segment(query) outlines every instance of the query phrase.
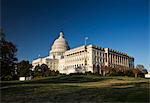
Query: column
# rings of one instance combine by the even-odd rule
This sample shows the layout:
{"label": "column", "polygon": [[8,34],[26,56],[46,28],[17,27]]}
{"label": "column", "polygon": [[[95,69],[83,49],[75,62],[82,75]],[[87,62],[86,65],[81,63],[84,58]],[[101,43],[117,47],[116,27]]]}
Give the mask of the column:
{"label": "column", "polygon": [[124,57],[122,57],[122,62],[123,66],[125,66],[124,61]]}
{"label": "column", "polygon": [[120,54],[118,57],[118,63],[120,66]]}
{"label": "column", "polygon": [[124,58],[124,66],[126,66],[125,57]]}
{"label": "column", "polygon": [[114,66],[114,54],[112,54],[112,63]]}
{"label": "column", "polygon": [[121,63],[123,67],[123,57],[121,57]]}
{"label": "column", "polygon": [[129,67],[129,58],[127,58],[127,67]]}
{"label": "column", "polygon": [[109,54],[109,67],[111,64],[111,54]]}
{"label": "column", "polygon": [[122,54],[120,57],[120,65],[122,65]]}
{"label": "column", "polygon": [[127,58],[125,56],[125,66],[127,66]]}

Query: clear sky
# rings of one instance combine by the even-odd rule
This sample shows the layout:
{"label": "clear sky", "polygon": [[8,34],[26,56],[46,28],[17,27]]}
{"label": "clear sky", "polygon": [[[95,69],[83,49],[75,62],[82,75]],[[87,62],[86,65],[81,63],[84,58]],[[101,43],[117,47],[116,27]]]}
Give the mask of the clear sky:
{"label": "clear sky", "polygon": [[149,36],[148,14],[149,0],[1,0],[1,17],[2,21],[1,22],[1,26],[5,31],[7,39],[13,42],[17,46],[18,50],[17,56],[19,60],[29,60],[30,62],[35,58],[37,58],[39,54],[42,56],[47,56],[53,42],[58,36],[62,27],[65,34],[65,38],[66,38],[71,48],[80,46],[84,44],[84,37],[86,36],[89,38],[87,42],[90,44],[98,45],[98,46],[111,48],[119,51],[124,52],[135,58],[135,64],[144,64],[145,68],[150,68],[150,61],[148,61],[149,56],[148,48],[150,48],[149,43]]}

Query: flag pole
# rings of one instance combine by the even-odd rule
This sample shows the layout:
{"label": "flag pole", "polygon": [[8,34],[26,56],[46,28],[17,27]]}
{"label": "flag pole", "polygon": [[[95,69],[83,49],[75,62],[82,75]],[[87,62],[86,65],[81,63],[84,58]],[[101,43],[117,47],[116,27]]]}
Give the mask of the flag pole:
{"label": "flag pole", "polygon": [[85,45],[86,47],[88,37],[85,37]]}

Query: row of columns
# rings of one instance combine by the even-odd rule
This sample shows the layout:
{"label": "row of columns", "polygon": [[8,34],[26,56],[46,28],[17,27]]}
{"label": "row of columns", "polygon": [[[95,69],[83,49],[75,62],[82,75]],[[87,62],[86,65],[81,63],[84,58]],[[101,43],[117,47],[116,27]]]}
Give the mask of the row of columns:
{"label": "row of columns", "polygon": [[116,54],[109,54],[109,63],[112,64],[120,65],[129,67],[129,61],[128,57],[121,56]]}

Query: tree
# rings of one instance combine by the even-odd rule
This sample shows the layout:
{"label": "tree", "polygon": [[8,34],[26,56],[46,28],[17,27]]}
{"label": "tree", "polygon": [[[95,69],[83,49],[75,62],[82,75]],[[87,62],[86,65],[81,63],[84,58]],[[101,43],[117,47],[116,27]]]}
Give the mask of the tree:
{"label": "tree", "polygon": [[147,74],[148,73],[147,69],[144,69],[140,71],[144,74]]}
{"label": "tree", "polygon": [[144,65],[138,64],[137,63],[136,68],[140,70],[144,70],[145,69]]}
{"label": "tree", "polygon": [[0,61],[1,67],[0,76],[1,80],[9,80],[14,79],[15,75],[15,68],[17,59],[16,56],[17,49],[15,45],[11,42],[5,40],[5,35],[3,31],[4,30],[0,30]]}
{"label": "tree", "polygon": [[128,70],[127,68],[125,72],[124,70],[125,75],[127,76],[131,76],[132,77],[136,75],[134,74],[132,69],[134,68],[128,68]]}
{"label": "tree", "polygon": [[50,71],[47,65],[45,64],[43,64],[39,67],[41,67],[42,75],[42,77],[46,77],[49,76],[50,72]]}
{"label": "tree", "polygon": [[138,76],[138,74],[142,73],[141,72],[139,69],[135,68],[133,69],[132,70],[133,74],[134,73],[136,79]]}
{"label": "tree", "polygon": [[107,76],[105,75],[109,72],[109,68],[107,66],[103,66],[101,67],[102,75],[105,76]]}
{"label": "tree", "polygon": [[50,76],[55,76],[59,75],[59,71],[57,70],[58,71],[52,70],[50,70]]}
{"label": "tree", "polygon": [[45,64],[41,64],[43,65],[39,65],[35,66],[34,71],[34,77],[46,77],[50,75],[50,71],[47,65]]}
{"label": "tree", "polygon": [[36,67],[35,65],[34,72],[34,77],[42,77],[42,71],[40,66],[38,64]]}
{"label": "tree", "polygon": [[24,61],[24,60],[20,62],[17,64],[17,74],[20,78],[21,76],[26,77],[31,76],[32,70],[31,71],[32,66],[33,65],[28,62],[30,61]]}
{"label": "tree", "polygon": [[140,77],[144,77],[146,73],[147,74],[148,73],[147,69],[143,66],[145,65],[139,64],[135,67],[140,70],[141,74],[140,72]]}

